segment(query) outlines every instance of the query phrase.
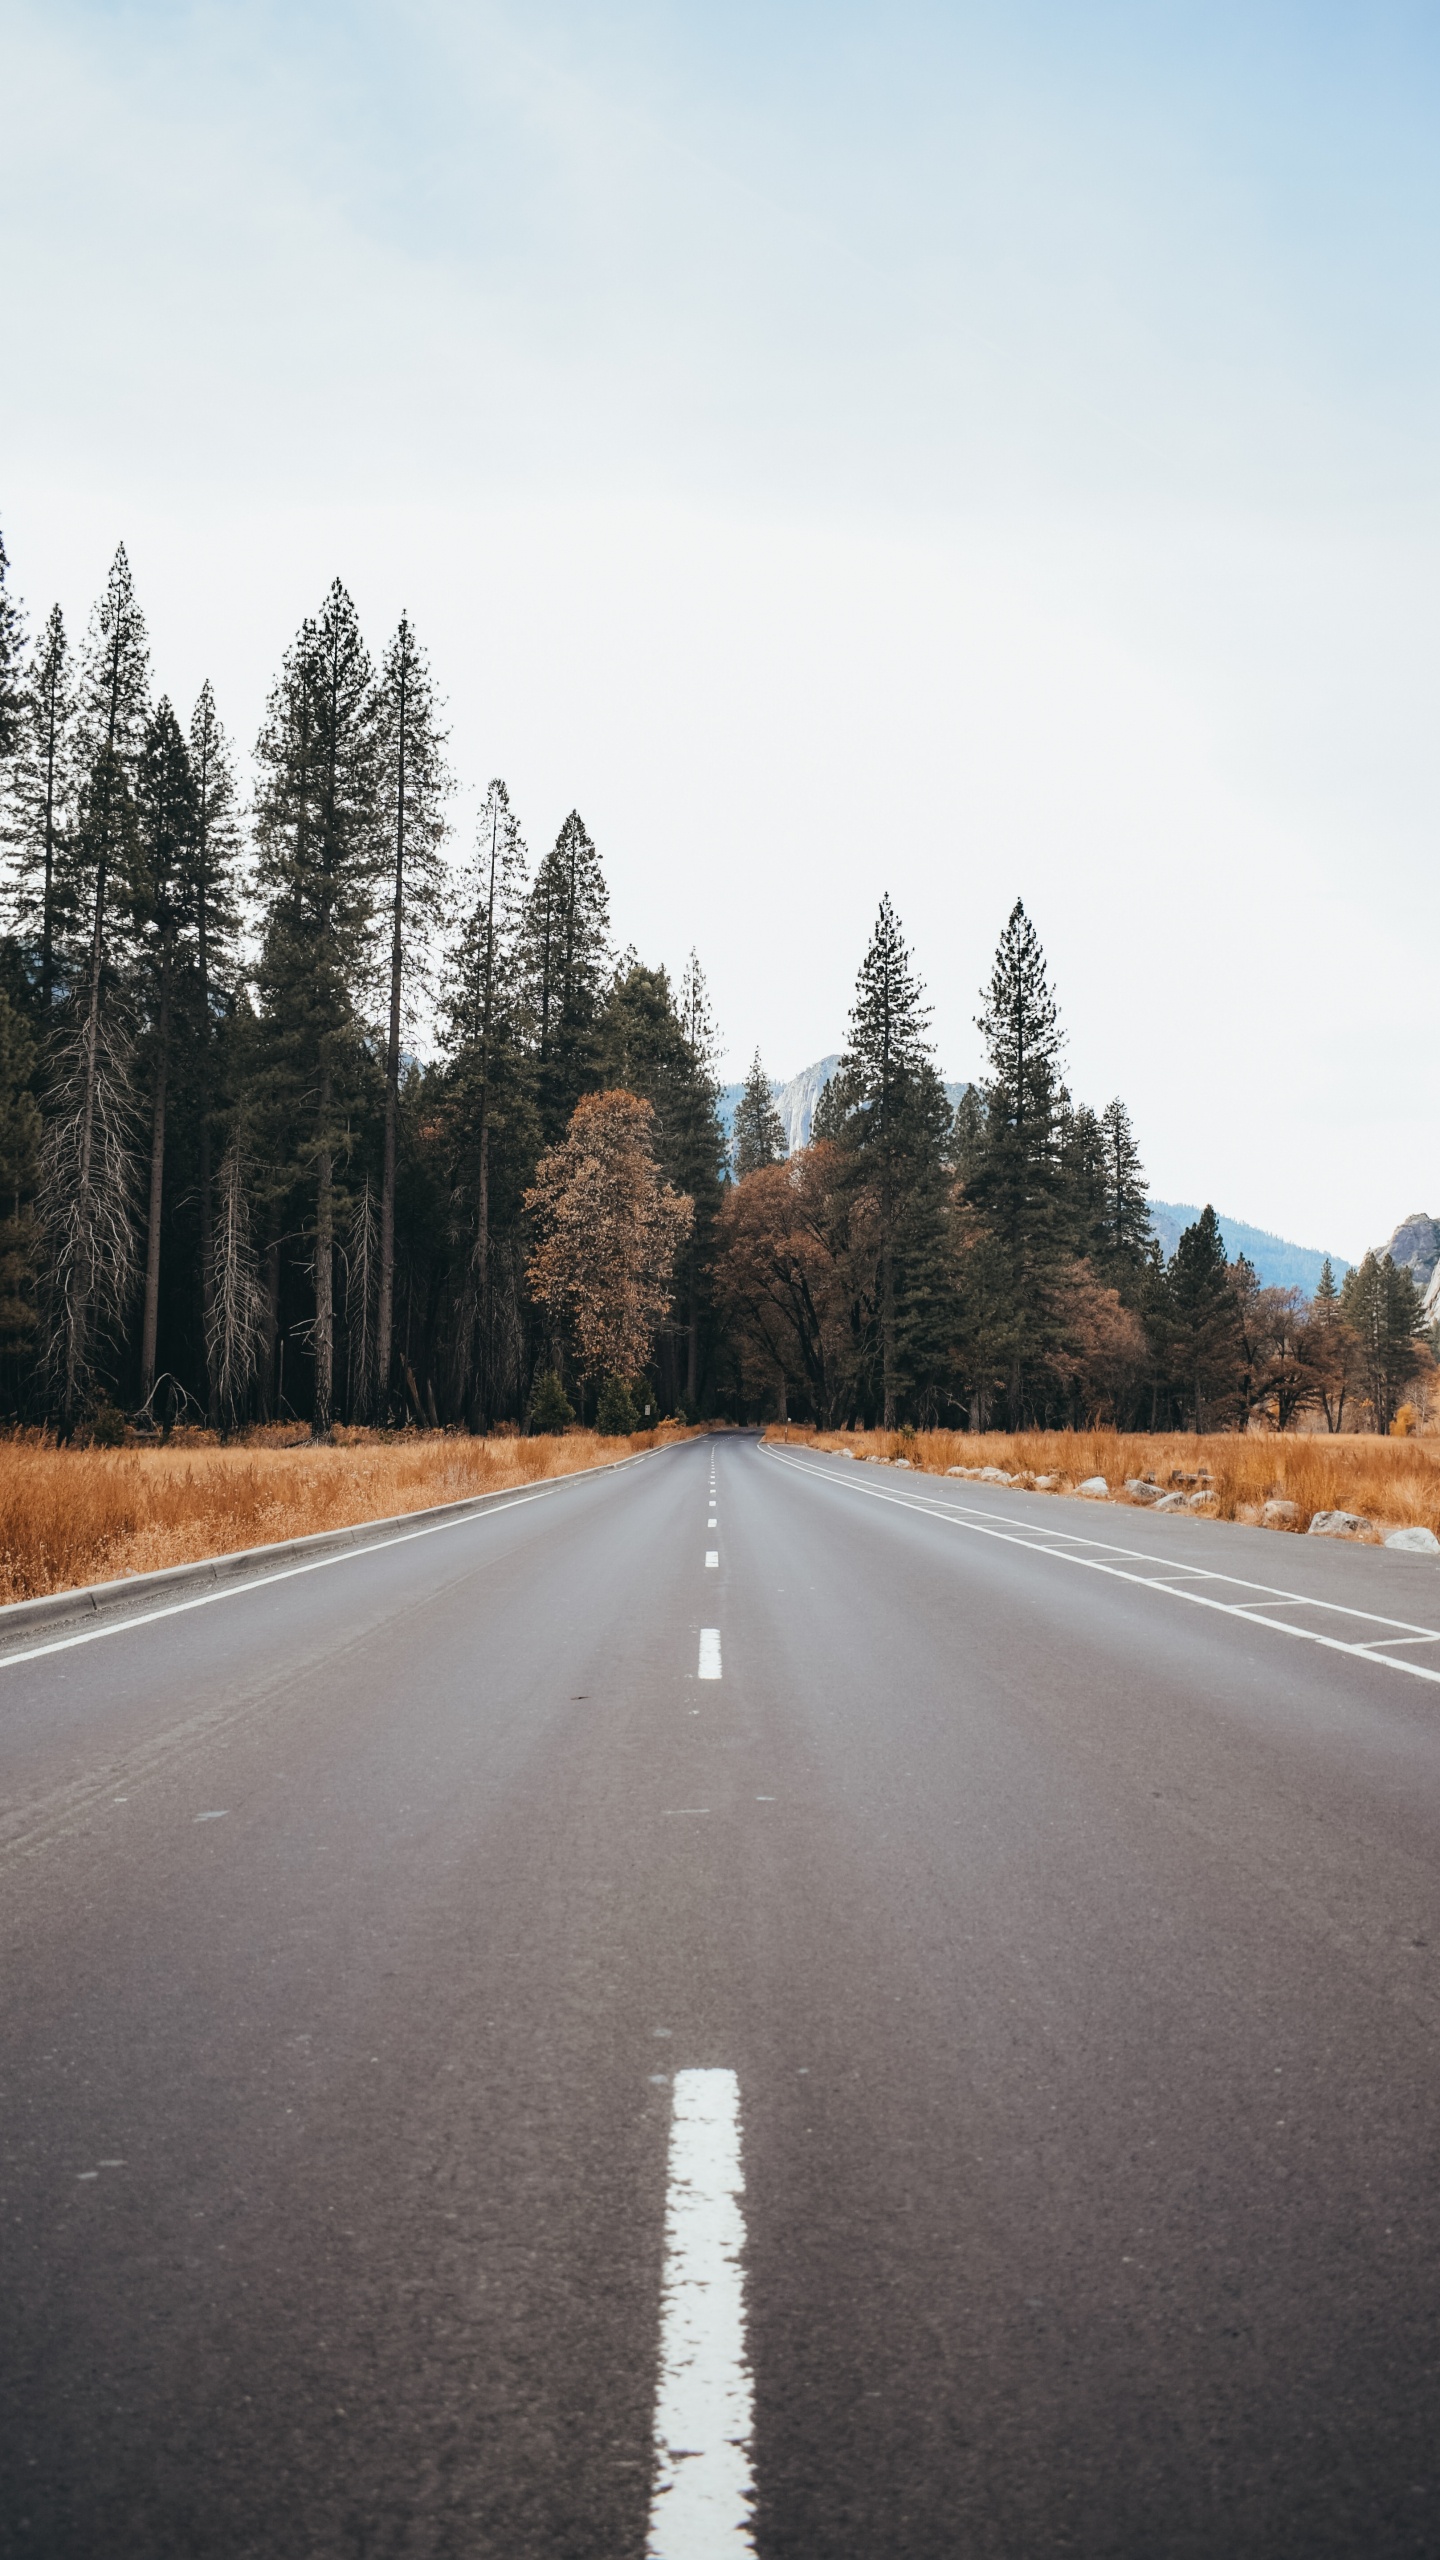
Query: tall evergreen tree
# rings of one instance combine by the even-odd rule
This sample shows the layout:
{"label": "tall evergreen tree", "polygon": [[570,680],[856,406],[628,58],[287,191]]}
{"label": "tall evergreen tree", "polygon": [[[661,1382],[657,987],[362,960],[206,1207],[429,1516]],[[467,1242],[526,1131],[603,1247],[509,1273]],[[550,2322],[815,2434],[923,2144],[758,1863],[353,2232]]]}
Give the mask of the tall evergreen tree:
{"label": "tall evergreen tree", "polygon": [[0,533],[0,769],[15,754],[21,737],[24,699],[24,619],[20,605],[10,590],[8,558],[3,537]]}
{"label": "tall evergreen tree", "polygon": [[1229,1415],[1237,1398],[1243,1365],[1241,1330],[1223,1239],[1214,1207],[1207,1204],[1199,1219],[1183,1231],[1168,1269],[1166,1294],[1172,1365],[1179,1389],[1197,1433],[1213,1427]]}
{"label": "tall evergreen tree", "polygon": [[[675,1329],[662,1339],[662,1390],[670,1401],[682,1394],[693,1407],[699,1397],[702,1280],[719,1205],[725,1141],[718,1114],[718,1093],[706,1058],[691,1041],[687,1020],[708,1043],[708,1006],[698,962],[692,957],[680,1003],[676,1000],[666,970],[646,967],[627,954],[608,996],[597,1034],[597,1060],[604,1083],[638,1095],[653,1107],[656,1155],[665,1178],[694,1202],[696,1210],[677,1257]],[[675,1356],[676,1332],[684,1337],[683,1372],[668,1365]]]}
{"label": "tall evergreen tree", "polygon": [[403,615],[381,667],[376,704],[380,797],[389,863],[388,1010],[382,1174],[379,1213],[374,1375],[382,1399],[388,1395],[392,1356],[395,1255],[395,1219],[401,1028],[405,996],[426,980],[431,943],[440,921],[443,889],[442,850],[446,831],[445,802],[452,783],[444,759],[446,736],[428,664],[407,615]]}
{"label": "tall evergreen tree", "polygon": [[774,1102],[772,1088],[757,1047],[749,1069],[734,1114],[732,1148],[736,1179],[743,1179],[758,1168],[782,1162],[787,1154],[784,1126]]}
{"label": "tall evergreen tree", "polygon": [[1130,1262],[1138,1271],[1152,1239],[1145,1172],[1125,1104],[1116,1096],[1104,1109],[1099,1122],[1102,1145],[1103,1185],[1103,1224],[1106,1257],[1112,1268]]}
{"label": "tall evergreen tree", "polygon": [[1009,1333],[1011,1421],[1022,1419],[1028,1378],[1048,1350],[1054,1330],[1053,1283],[1072,1239],[1066,1233],[1064,1173],[1059,1145],[1063,1093],[1058,1072],[1063,1036],[1040,942],[1021,901],[1017,899],[1002,933],[978,1025],[987,1043],[989,1072],[985,1081],[983,1142],[966,1193],[1005,1268],[1005,1291],[1013,1318]]}
{"label": "tall evergreen tree", "polygon": [[56,988],[57,952],[73,942],[75,916],[73,867],[70,861],[76,780],[74,687],[63,617],[58,604],[52,608],[30,654],[21,694],[15,747],[10,763],[7,829],[14,869],[16,922],[27,949],[36,951],[41,1009],[48,1013]]}
{"label": "tall evergreen tree", "polygon": [[303,626],[272,695],[256,753],[260,772],[256,819],[260,882],[268,897],[259,979],[271,1066],[269,1082],[291,1134],[295,1168],[313,1186],[313,1433],[328,1438],[334,1413],[336,1158],[345,1138],[346,1106],[359,1065],[360,1021],[380,860],[374,675],[351,599],[337,579],[314,622]]}
{"label": "tall evergreen tree", "polygon": [[540,863],[530,895],[527,926],[539,1104],[545,1141],[555,1144],[567,1126],[576,1101],[595,1082],[596,1032],[609,958],[608,894],[598,854],[578,812],[570,812],[553,847]]}
{"label": "tall evergreen tree", "polygon": [[846,1051],[834,1081],[843,1111],[837,1122],[853,1180],[862,1184],[872,1200],[877,1250],[875,1312],[882,1427],[893,1428],[900,1393],[922,1382],[935,1359],[944,1322],[943,1241],[945,1151],[952,1126],[950,1109],[930,1051],[927,1030],[929,1015],[889,896],[884,897],[857,981]]}
{"label": "tall evergreen tree", "polygon": [[1405,1390],[1421,1365],[1422,1299],[1408,1266],[1397,1266],[1390,1255],[1370,1251],[1360,1265],[1347,1272],[1340,1294],[1341,1316],[1358,1341],[1360,1374],[1375,1431],[1388,1434]]}
{"label": "tall evergreen tree", "polygon": [[458,928],[446,960],[441,1017],[450,1075],[450,1111],[473,1185],[474,1223],[467,1306],[473,1309],[462,1390],[473,1429],[482,1429],[493,1412],[496,1377],[493,1295],[492,1212],[494,1158],[497,1139],[505,1145],[512,1169],[508,1207],[518,1214],[520,1182],[514,1178],[515,1143],[530,1118],[528,1060],[525,1054],[524,936],[526,917],[526,852],[503,780],[492,780],[478,820],[474,855],[461,886]]}
{"label": "tall evergreen tree", "polygon": [[164,1196],[165,1159],[176,987],[181,939],[192,917],[197,794],[187,745],[167,697],[162,699],[150,723],[140,758],[136,798],[136,864],[131,893],[140,939],[140,954],[149,1022],[150,1067],[150,1156],[138,1402],[148,1405],[155,1383]]}
{"label": "tall evergreen tree", "polygon": [[[207,677],[196,700],[189,727],[189,757],[194,800],[194,824],[191,848],[191,903],[194,931],[192,1034],[194,1103],[196,1120],[199,1293],[205,1364],[205,1408],[211,1422],[220,1421],[223,1407],[210,1359],[212,1278],[216,1267],[213,1222],[215,1210],[212,1168],[216,1010],[231,970],[239,924],[241,837],[233,754]],[[225,1212],[233,1219],[233,1201]]]}

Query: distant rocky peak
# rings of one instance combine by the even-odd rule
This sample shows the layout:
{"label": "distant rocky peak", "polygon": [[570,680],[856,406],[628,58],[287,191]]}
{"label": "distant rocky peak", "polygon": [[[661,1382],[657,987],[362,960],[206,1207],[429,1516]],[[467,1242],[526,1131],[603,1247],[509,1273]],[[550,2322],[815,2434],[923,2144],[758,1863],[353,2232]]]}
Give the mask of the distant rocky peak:
{"label": "distant rocky peak", "polygon": [[1382,1250],[1399,1267],[1408,1267],[1422,1292],[1426,1291],[1440,1266],[1440,1223],[1427,1213],[1417,1212],[1401,1221]]}

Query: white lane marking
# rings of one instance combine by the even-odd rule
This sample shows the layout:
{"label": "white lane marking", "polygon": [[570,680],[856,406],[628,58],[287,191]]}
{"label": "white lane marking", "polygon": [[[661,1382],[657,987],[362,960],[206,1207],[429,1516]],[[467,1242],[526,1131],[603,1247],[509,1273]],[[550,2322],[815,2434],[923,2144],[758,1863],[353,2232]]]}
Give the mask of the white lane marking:
{"label": "white lane marking", "polygon": [[742,2257],[745,2241],[738,2079],[729,2069],[685,2069],[675,2074],[669,2159],[659,2365],[655,2412],[655,2469],[646,2549],[649,2560],[733,2560],[733,2555],[753,2552],[752,2383],[747,2357]]}
{"label": "white lane marking", "polygon": [[[14,1664],[20,1664],[141,1627],[218,1602],[269,1589],[279,1582],[360,1559],[435,1534],[466,1528],[589,1479],[590,1470],[578,1470],[571,1476],[558,1478],[536,1489],[461,1519],[440,1522],[272,1572],[258,1571],[252,1576],[184,1600],[115,1620],[22,1649],[0,1652],[0,1671]],[[633,1459],[617,1462],[617,1468],[637,1463],[649,1452],[640,1452]]]}
{"label": "white lane marking", "polygon": [[718,1551],[708,1550],[705,1556],[705,1564],[708,1569],[718,1569],[719,1558]]}
{"label": "white lane marking", "polygon": [[701,1628],[699,1639],[699,1652],[697,1677],[702,1680],[718,1680],[722,1677],[720,1631],[713,1628]]}
{"label": "white lane marking", "polygon": [[[1185,1568],[1198,1579],[1259,1595],[1253,1605],[1223,1601],[1209,1593],[1164,1579],[1175,1567],[1160,1557],[1037,1524],[1033,1527],[1008,1515],[968,1515],[957,1508],[891,1492],[850,1477],[834,1478],[803,1460],[789,1459],[772,1450],[769,1455],[810,1477],[1021,1548],[1053,1560],[1093,1570],[1239,1620],[1431,1682],[1440,1682],[1440,1670],[1376,1650],[1379,1645],[1401,1640],[1434,1640],[1438,1631],[1340,1603],[1288,1592],[1214,1569]],[[1357,1643],[1291,1623],[1269,1612],[1290,1606],[1396,1630],[1396,1636],[1376,1636]],[[1122,1555],[1133,1565],[1161,1565],[1162,1574],[1136,1572],[1106,1559]]]}
{"label": "white lane marking", "polygon": [[228,1809],[203,1811],[192,1818],[196,1823],[207,1822],[225,1818],[228,1818]]}

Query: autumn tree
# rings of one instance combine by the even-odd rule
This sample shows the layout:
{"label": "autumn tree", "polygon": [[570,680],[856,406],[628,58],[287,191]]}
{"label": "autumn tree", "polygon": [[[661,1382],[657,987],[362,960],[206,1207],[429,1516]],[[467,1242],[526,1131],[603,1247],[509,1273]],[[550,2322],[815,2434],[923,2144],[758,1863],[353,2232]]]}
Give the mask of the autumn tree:
{"label": "autumn tree", "polygon": [[750,1401],[775,1399],[784,1414],[791,1389],[800,1408],[822,1425],[833,1425],[851,1387],[845,1277],[837,1252],[834,1150],[821,1141],[783,1161],[758,1164],[728,1188],[717,1225],[716,1292],[737,1355],[742,1389]]}
{"label": "autumn tree", "polygon": [[669,1311],[675,1258],[690,1228],[692,1202],[661,1181],[654,1155],[655,1114],[649,1103],[621,1089],[581,1098],[562,1142],[542,1155],[525,1201],[538,1239],[527,1270],[532,1294],[569,1336],[577,1369],[584,1380],[633,1379],[647,1366],[656,1329]]}

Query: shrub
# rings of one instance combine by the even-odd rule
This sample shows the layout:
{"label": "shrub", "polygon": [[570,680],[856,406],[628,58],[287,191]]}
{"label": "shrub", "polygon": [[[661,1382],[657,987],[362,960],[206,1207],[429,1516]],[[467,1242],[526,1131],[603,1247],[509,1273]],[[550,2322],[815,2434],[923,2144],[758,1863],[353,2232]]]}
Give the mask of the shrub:
{"label": "shrub", "polygon": [[629,1387],[622,1379],[611,1377],[605,1380],[601,1388],[596,1411],[596,1428],[604,1437],[627,1436],[637,1431],[639,1423],[634,1402]]}
{"label": "shrub", "polygon": [[529,1426],[532,1434],[561,1434],[574,1419],[574,1411],[566,1395],[558,1372],[552,1369],[539,1373],[533,1387],[529,1410]]}
{"label": "shrub", "polygon": [[126,1417],[120,1409],[107,1403],[98,1407],[91,1418],[88,1437],[92,1446],[102,1448],[119,1448],[125,1446],[127,1433]]}

